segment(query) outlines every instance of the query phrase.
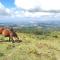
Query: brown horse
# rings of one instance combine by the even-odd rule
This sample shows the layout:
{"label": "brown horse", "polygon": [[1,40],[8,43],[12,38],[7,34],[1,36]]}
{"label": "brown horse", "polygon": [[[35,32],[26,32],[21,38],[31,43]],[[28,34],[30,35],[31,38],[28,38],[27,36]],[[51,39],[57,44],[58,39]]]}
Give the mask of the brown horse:
{"label": "brown horse", "polygon": [[1,34],[6,37],[9,37],[9,42],[11,39],[13,43],[14,42],[17,40],[19,40],[19,39],[17,35],[13,29],[12,27],[11,29],[4,27],[0,27],[0,34]]}

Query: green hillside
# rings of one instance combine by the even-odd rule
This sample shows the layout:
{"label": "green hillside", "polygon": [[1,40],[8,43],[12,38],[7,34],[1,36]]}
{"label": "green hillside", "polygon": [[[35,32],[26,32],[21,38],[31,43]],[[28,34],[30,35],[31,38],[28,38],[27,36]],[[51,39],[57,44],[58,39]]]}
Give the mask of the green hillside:
{"label": "green hillside", "polygon": [[[41,28],[24,28],[22,29],[17,29],[16,32],[18,35],[20,40],[22,40],[22,42],[18,43],[17,42],[13,43],[11,42],[0,42],[0,60],[60,60],[60,31],[56,29],[48,29],[48,30]],[[3,36],[0,36],[0,40],[5,40],[3,41],[8,40],[8,38]]]}

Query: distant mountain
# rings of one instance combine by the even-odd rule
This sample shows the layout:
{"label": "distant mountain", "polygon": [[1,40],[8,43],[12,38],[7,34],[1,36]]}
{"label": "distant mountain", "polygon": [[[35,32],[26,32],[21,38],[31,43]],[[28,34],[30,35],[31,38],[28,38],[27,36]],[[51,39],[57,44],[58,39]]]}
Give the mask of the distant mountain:
{"label": "distant mountain", "polygon": [[33,26],[40,27],[38,26],[43,27],[60,27],[60,21],[54,21],[56,20],[48,21],[42,21],[36,20],[38,21],[26,21],[28,22],[24,21],[18,22],[14,23],[16,22],[9,23],[5,22],[6,23],[0,23],[0,26],[4,26],[17,27],[32,27]]}
{"label": "distant mountain", "polygon": [[[60,27],[60,19],[59,21],[60,18],[58,17],[59,18],[55,17],[49,15],[49,16],[44,15],[46,16],[36,17],[32,18],[34,17],[30,18],[31,17],[18,18],[14,19],[16,18],[11,19],[13,18],[2,20],[4,19],[0,20],[0,26],[5,26],[18,27],[30,27],[28,26],[32,27],[33,26],[40,27],[38,26],[43,27]],[[60,14],[59,13],[59,15],[60,15]]]}

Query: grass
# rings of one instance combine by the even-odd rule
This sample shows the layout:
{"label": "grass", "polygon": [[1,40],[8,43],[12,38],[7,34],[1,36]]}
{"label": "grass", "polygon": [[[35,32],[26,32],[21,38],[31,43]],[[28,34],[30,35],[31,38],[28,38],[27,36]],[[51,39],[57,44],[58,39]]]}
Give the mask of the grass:
{"label": "grass", "polygon": [[[0,60],[60,60],[60,32],[53,32],[52,34],[48,35],[37,35],[29,33],[22,33],[18,32],[20,33],[17,32],[17,33],[19,37],[22,41],[21,43],[17,43],[5,42],[0,42]],[[0,40],[5,40],[3,39],[7,40],[8,38],[3,37],[2,39],[2,36]],[[56,37],[57,34],[58,37]]]}

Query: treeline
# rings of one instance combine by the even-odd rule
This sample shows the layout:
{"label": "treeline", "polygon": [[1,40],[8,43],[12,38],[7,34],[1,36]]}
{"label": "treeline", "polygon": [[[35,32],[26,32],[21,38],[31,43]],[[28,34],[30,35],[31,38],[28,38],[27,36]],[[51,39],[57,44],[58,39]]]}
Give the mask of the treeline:
{"label": "treeline", "polygon": [[22,27],[24,28],[20,28],[16,29],[17,32],[26,33],[32,33],[38,35],[49,35],[54,32],[60,32],[60,28],[48,28],[36,27]]}

